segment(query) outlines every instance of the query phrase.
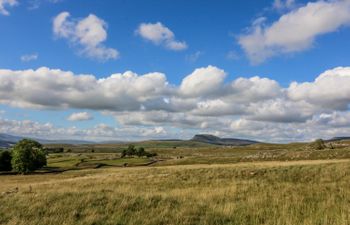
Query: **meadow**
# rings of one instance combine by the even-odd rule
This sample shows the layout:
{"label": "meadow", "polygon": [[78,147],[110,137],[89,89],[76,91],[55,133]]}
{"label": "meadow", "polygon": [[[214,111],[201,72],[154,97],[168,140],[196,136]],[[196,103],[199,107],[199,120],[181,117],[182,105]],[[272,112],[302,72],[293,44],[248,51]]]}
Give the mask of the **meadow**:
{"label": "meadow", "polygon": [[[65,172],[51,173],[43,173],[39,171],[30,175],[0,175],[0,224],[146,224],[175,224],[209,224],[247,224],[296,225],[300,224],[345,225],[350,222],[350,153],[349,142],[334,143],[333,149],[315,150],[311,149],[308,144],[299,143],[284,145],[260,144],[242,147],[207,146],[165,146],[149,145],[148,150],[159,154],[154,159],[141,158],[118,158],[120,150],[96,153],[80,151],[67,153],[49,154],[48,168],[66,168]],[[81,160],[85,163],[92,165],[103,162],[101,167],[80,166]],[[153,159],[157,162],[144,165]],[[82,146],[77,146],[82,150]]]}
{"label": "meadow", "polygon": [[310,146],[310,143],[271,144],[264,143],[245,146],[220,146],[188,141],[148,141],[134,143],[135,147],[145,147],[147,151],[157,153],[158,157],[148,158],[120,158],[120,154],[122,150],[128,147],[128,144],[108,144],[86,145],[47,145],[51,148],[63,147],[65,152],[49,154],[48,159],[48,164],[49,168],[64,169],[75,169],[91,167],[92,168],[99,167],[118,166],[123,167],[125,163],[129,166],[141,166],[151,164],[159,166],[172,165],[212,164],[220,164],[244,162],[269,161],[313,160],[322,159],[345,159],[350,158],[350,141],[333,142],[330,149],[330,142],[325,149],[320,150],[316,150]]}

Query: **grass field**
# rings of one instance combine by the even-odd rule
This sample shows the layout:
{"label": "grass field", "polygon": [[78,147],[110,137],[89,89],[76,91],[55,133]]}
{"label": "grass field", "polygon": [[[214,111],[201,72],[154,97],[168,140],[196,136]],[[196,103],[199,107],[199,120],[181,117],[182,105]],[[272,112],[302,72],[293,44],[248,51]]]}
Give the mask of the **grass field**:
{"label": "grass field", "polygon": [[[147,168],[143,167],[133,168],[113,168],[94,170],[70,171],[62,174],[52,175],[3,176],[0,188],[2,194],[0,198],[0,224],[209,224],[274,224],[278,225],[317,224],[347,224],[350,220],[350,160],[317,160],[315,161],[273,162],[202,165],[170,166]],[[16,187],[19,192],[3,194]]]}
{"label": "grass field", "polygon": [[[162,159],[156,165],[182,165],[220,163],[232,163],[243,162],[266,161],[314,160],[317,159],[335,159],[350,158],[350,141],[345,141],[332,143],[335,149],[328,148],[316,151],[310,147],[308,143],[274,144],[256,144],[248,146],[237,146],[233,147],[212,145],[188,141],[148,141],[135,143],[136,147],[145,147],[147,151],[158,153],[157,159]],[[122,163],[123,160],[118,159],[122,150],[126,148],[128,144],[102,144],[100,145],[49,145],[49,147],[64,147],[65,151],[69,149],[72,153],[56,154],[50,154],[49,161],[49,165],[54,166],[63,166],[74,165],[83,159],[87,162],[92,161],[98,164],[98,160],[115,160],[115,162],[109,161],[112,165]],[[64,160],[67,159],[66,164],[55,164],[55,162]],[[138,164],[137,159],[132,159],[134,164]],[[148,160],[141,160],[139,164],[145,163]],[[96,153],[91,153],[92,148]],[[55,158],[62,157],[61,159],[53,159]]]}
{"label": "grass field", "polygon": [[[305,144],[275,145],[262,144],[243,147],[213,147],[204,146],[193,148],[183,146],[175,148],[154,146],[151,150],[158,153],[157,159],[137,158],[119,159],[119,153],[66,153],[49,155],[48,163],[49,167],[68,168],[77,168],[59,173],[39,173],[31,175],[0,175],[0,224],[115,224],[176,225],[194,224],[214,225],[226,224],[253,225],[257,224],[280,225],[348,225],[350,220],[350,155],[349,142],[336,144],[334,149],[312,150]],[[87,164],[97,162],[107,166],[96,169],[78,166],[82,161]],[[150,160],[160,160],[151,165],[143,166]],[[129,167],[122,167],[127,162]]]}
{"label": "grass field", "polygon": [[49,154],[48,159],[48,167],[53,168],[69,169],[70,168],[77,168],[91,165],[92,166],[96,165],[109,166],[123,166],[126,162],[129,166],[133,166],[146,164],[152,161],[152,159],[144,158],[120,158],[120,154],[104,153],[67,153],[65,154]]}
{"label": "grass field", "polygon": [[[64,144],[49,144],[45,146],[50,147],[62,147],[66,150],[81,153],[94,151],[95,152],[111,153],[120,152],[127,147],[130,143],[108,143],[104,144],[84,144],[80,145]],[[212,145],[198,142],[188,141],[143,141],[134,143],[137,148],[141,146],[148,149],[171,149],[184,147],[185,148],[193,148],[212,147]]]}

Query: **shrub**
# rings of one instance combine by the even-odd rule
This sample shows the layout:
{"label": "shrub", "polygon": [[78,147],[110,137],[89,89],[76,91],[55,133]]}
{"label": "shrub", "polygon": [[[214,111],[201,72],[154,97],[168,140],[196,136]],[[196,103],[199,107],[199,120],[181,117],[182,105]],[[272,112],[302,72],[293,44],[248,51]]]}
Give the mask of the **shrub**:
{"label": "shrub", "polygon": [[0,154],[0,171],[10,171],[12,170],[11,161],[12,157],[10,152],[8,151],[1,151]]}
{"label": "shrub", "polygon": [[11,159],[12,168],[17,172],[21,173],[25,173],[33,171],[41,168],[47,164],[45,151],[43,150],[43,146],[39,143],[33,140],[25,139],[24,139],[20,141],[14,146],[12,153],[12,161]]}
{"label": "shrub", "polygon": [[316,140],[312,143],[312,147],[317,150],[321,150],[326,148],[326,146],[323,140],[322,139],[318,139]]}
{"label": "shrub", "polygon": [[154,153],[146,152],[145,156],[148,157],[148,158],[157,156],[157,153]]}
{"label": "shrub", "polygon": [[57,148],[53,147],[51,148],[44,148],[45,151],[51,153],[63,153],[64,152],[64,148],[62,147],[55,147]]}

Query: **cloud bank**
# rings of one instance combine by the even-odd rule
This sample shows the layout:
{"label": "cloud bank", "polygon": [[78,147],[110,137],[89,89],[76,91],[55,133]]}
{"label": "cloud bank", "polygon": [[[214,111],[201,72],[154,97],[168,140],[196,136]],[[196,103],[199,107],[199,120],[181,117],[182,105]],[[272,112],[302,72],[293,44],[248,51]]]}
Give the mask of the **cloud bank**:
{"label": "cloud bank", "polygon": [[162,127],[124,127],[120,128],[112,127],[106,124],[98,124],[90,128],[82,129],[73,126],[71,127],[57,127],[50,123],[41,123],[28,120],[24,120],[20,121],[16,120],[9,120],[0,118],[0,133],[14,134],[27,137],[36,137],[57,140],[72,140],[76,139],[80,140],[99,141],[122,140],[124,141],[129,140],[135,140],[166,137],[169,133]]}
{"label": "cloud bank", "polygon": [[[70,109],[97,110],[116,118],[119,124],[123,126],[144,126],[185,129],[189,129],[227,134],[233,133],[256,138],[264,134],[259,132],[265,131],[265,137],[271,135],[275,140],[290,139],[304,139],[309,136],[318,134],[323,135],[332,131],[334,134],[343,132],[349,115],[350,93],[350,67],[339,67],[325,71],[312,82],[293,82],[287,87],[282,87],[277,81],[257,76],[248,78],[240,77],[230,81],[226,81],[227,72],[214,66],[195,69],[191,74],[184,77],[180,85],[169,84],[165,74],[156,72],[140,75],[130,71],[123,73],[112,74],[108,77],[97,79],[94,75],[81,74],[43,67],[36,70],[0,70],[0,103],[16,107],[44,109]],[[89,114],[84,113],[73,114],[69,117],[72,121],[91,119]],[[327,128],[322,131],[311,130],[323,126]]]}

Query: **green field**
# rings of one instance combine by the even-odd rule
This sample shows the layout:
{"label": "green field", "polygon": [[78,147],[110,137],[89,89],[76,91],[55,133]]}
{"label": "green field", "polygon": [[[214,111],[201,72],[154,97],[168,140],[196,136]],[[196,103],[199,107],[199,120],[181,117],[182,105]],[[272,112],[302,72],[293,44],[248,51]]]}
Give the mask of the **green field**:
{"label": "green field", "polygon": [[[120,151],[100,153],[91,153],[80,146],[78,152],[48,154],[48,168],[31,175],[0,175],[0,224],[150,224],[177,224],[181,225],[188,224],[236,224],[307,225],[345,225],[350,223],[350,142],[337,142],[330,148],[315,150],[305,143],[283,145],[275,144],[260,144],[243,147],[201,146],[148,146],[148,150],[159,154],[154,158],[120,158]],[[53,168],[60,169],[65,172],[48,173]],[[110,150],[118,146],[109,145]]]}
{"label": "green field", "polygon": [[343,159],[350,158],[350,142],[340,142],[332,143],[333,148],[326,148],[322,150],[316,150],[310,147],[310,143],[272,144],[256,144],[248,146],[220,146],[188,141],[148,141],[142,142],[134,143],[136,147],[145,147],[148,151],[157,153],[158,157],[148,158],[120,158],[120,154],[123,149],[127,148],[128,144],[73,145],[49,145],[46,147],[63,147],[66,153],[49,154],[48,159],[48,168],[45,170],[59,170],[82,169],[100,167],[117,166],[121,167],[127,164],[127,166],[142,166],[148,164],[152,164],[152,166],[180,165],[203,164],[222,164],[243,162],[266,161],[314,160],[319,159]]}
{"label": "green field", "polygon": [[146,164],[152,161],[152,159],[144,158],[120,158],[120,154],[104,153],[68,153],[64,154],[49,154],[48,159],[48,168],[56,168],[67,169],[78,168],[82,167],[98,165],[103,166],[123,166],[126,162],[129,166],[133,166]]}

